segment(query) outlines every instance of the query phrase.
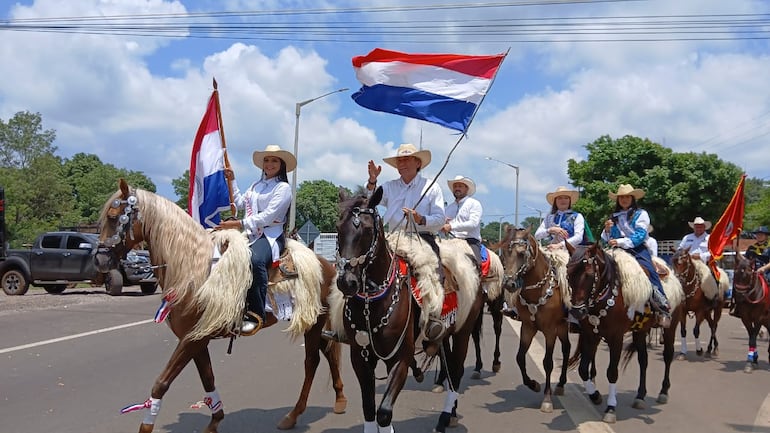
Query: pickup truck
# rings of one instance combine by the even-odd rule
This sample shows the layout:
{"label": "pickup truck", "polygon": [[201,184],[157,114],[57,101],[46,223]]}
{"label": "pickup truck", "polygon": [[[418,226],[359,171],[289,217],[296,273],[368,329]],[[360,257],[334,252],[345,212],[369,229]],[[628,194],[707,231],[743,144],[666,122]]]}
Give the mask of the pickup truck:
{"label": "pickup truck", "polygon": [[23,295],[28,291],[30,284],[44,288],[49,293],[56,294],[61,293],[70,285],[83,282],[98,285],[104,284],[108,294],[115,296],[121,294],[124,283],[139,283],[143,294],[153,294],[157,288],[157,281],[150,266],[149,260],[145,254],[134,254],[121,261],[121,267],[106,274],[99,273],[95,268],[94,257],[98,249],[99,243],[97,234],[60,231],[45,233],[39,236],[29,249],[8,249],[4,258],[0,258],[0,285],[7,295]]}

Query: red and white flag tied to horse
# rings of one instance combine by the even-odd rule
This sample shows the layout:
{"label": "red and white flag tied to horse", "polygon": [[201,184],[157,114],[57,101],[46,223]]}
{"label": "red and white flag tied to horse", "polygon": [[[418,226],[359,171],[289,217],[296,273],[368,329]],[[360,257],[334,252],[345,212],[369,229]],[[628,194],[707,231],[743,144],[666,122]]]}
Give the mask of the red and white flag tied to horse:
{"label": "red and white flag tied to horse", "polygon": [[721,259],[724,247],[739,235],[743,225],[745,203],[744,188],[746,174],[743,174],[734,194],[730,202],[709,236],[708,247],[711,257],[709,264],[714,274],[718,277],[720,272],[717,270],[715,261]]}
{"label": "red and white flag tied to horse", "polygon": [[505,54],[477,56],[450,54],[411,54],[377,48],[364,56],[356,56],[352,60],[357,78],[364,86],[351,96],[354,101],[365,108],[424,120],[463,132],[467,131],[475,113],[490,87],[497,71],[505,57]]}
{"label": "red and white flag tied to horse", "polygon": [[215,90],[210,97],[206,112],[197,131],[193,147],[190,166],[190,177],[188,203],[188,213],[206,228],[212,228],[220,223],[220,212],[230,209],[229,191],[224,173],[224,152],[220,132],[219,117],[217,99],[217,91]]}

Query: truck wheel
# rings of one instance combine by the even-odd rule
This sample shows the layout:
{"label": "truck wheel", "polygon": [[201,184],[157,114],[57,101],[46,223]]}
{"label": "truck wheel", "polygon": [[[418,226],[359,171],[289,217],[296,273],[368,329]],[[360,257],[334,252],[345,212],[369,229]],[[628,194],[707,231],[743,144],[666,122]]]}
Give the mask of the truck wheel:
{"label": "truck wheel", "polygon": [[105,287],[108,294],[112,296],[119,296],[122,294],[123,284],[123,280],[122,275],[119,270],[113,268],[105,277]]}
{"label": "truck wheel", "polygon": [[25,276],[24,273],[16,269],[11,269],[4,273],[0,281],[3,290],[6,295],[23,295],[29,290],[29,282]]}
{"label": "truck wheel", "polygon": [[57,284],[55,285],[44,285],[43,287],[46,292],[50,294],[61,294],[67,287],[67,285],[63,284]]}
{"label": "truck wheel", "polygon": [[155,293],[157,289],[157,283],[140,283],[140,287],[143,294],[146,295],[151,295]]}

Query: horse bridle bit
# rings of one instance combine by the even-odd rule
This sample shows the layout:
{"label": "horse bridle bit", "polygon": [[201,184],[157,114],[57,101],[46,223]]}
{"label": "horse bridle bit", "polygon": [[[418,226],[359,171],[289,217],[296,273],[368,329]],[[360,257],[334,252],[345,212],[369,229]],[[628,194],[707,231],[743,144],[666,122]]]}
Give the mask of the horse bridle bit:
{"label": "horse bridle bit", "polygon": [[105,246],[109,247],[113,247],[122,242],[125,238],[126,232],[128,232],[132,240],[134,240],[134,235],[132,230],[130,230],[133,218],[139,219],[139,210],[136,206],[138,201],[135,195],[131,195],[126,200],[116,199],[110,204],[110,208],[117,209],[124,204],[126,205],[122,213],[118,218],[118,224],[116,228],[116,233],[112,236],[104,241]]}

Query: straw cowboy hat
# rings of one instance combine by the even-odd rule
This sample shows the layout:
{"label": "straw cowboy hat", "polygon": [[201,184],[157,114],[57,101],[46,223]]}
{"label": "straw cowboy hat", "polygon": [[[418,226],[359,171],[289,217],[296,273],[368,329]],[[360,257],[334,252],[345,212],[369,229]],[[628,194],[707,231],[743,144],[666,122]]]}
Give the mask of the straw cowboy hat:
{"label": "straw cowboy hat", "polygon": [[579,197],[579,192],[576,190],[572,190],[568,188],[563,186],[558,186],[555,191],[546,194],[546,199],[549,204],[553,205],[555,198],[561,196],[566,196],[570,198],[571,205],[573,205],[578,201]]}
{"label": "straw cowboy hat", "polygon": [[627,195],[631,195],[637,200],[641,199],[645,195],[645,191],[641,189],[635,188],[629,184],[621,184],[618,188],[617,192],[614,193],[609,191],[608,195],[610,199],[615,200],[618,196]]}
{"label": "straw cowboy hat", "polygon": [[465,177],[461,175],[457,175],[454,179],[448,180],[447,183],[451,191],[454,189],[454,184],[461,183],[467,186],[468,188],[467,196],[471,196],[475,193],[476,189],[475,184],[471,178]]}
{"label": "straw cowboy hat", "polygon": [[693,229],[695,225],[705,225],[705,230],[709,230],[712,226],[712,222],[704,220],[702,217],[698,216],[692,222],[688,222],[689,227]]}
{"label": "straw cowboy hat", "polygon": [[274,156],[279,158],[285,162],[287,173],[292,171],[296,168],[297,162],[295,157],[291,152],[281,149],[278,145],[274,145],[267,145],[264,151],[255,151],[253,154],[253,161],[254,165],[261,169],[263,168],[264,160],[265,156]]}
{"label": "straw cowboy hat", "polygon": [[383,161],[397,169],[397,159],[400,157],[413,156],[418,158],[421,162],[421,169],[424,169],[431,161],[431,152],[428,150],[419,150],[412,144],[406,143],[400,145],[395,156],[383,158]]}

